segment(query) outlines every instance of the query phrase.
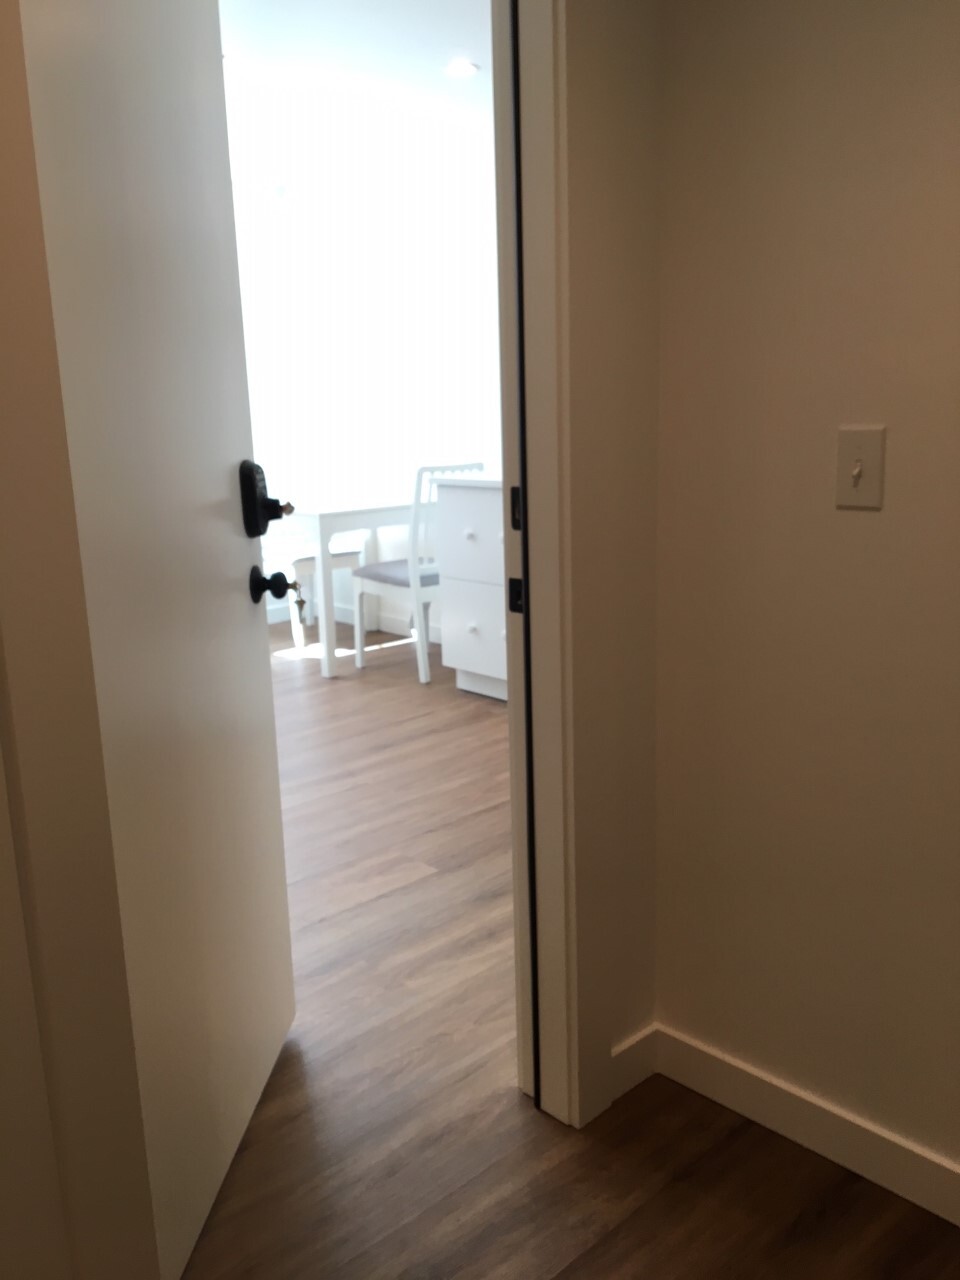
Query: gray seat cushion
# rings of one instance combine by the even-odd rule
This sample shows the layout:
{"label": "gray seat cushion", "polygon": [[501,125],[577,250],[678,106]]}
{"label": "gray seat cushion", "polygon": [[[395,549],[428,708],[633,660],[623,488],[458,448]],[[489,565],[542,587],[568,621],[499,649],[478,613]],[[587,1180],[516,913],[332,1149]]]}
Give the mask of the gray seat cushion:
{"label": "gray seat cushion", "polygon": [[[354,577],[400,587],[410,587],[409,562],[404,559],[363,565],[353,570]],[[439,585],[439,573],[434,565],[423,565],[421,569],[421,585],[427,587]]]}

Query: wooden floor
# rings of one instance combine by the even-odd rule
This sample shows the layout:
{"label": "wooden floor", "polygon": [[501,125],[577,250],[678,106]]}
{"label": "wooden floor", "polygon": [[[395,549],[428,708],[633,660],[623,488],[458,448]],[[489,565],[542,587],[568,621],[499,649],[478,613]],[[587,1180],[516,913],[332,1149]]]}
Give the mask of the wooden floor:
{"label": "wooden floor", "polygon": [[515,1087],[505,707],[458,691],[434,657],[434,684],[418,685],[412,648],[404,644],[372,653],[367,671],[324,682],[317,662],[273,655],[299,1012],[297,1021],[188,1267],[188,1280],[444,1280],[448,1277],[589,1280],[860,1280],[960,1280],[960,1231],[807,1151],[660,1077],[649,1080],[580,1134],[537,1113]]}

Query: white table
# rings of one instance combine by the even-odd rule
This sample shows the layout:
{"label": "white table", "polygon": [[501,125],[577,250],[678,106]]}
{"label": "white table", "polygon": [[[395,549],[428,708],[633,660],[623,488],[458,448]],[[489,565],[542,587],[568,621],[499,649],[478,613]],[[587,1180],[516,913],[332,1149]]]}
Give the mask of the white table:
{"label": "white table", "polygon": [[333,582],[334,557],[330,551],[330,542],[336,534],[363,531],[367,533],[367,561],[377,558],[376,536],[378,529],[391,526],[409,526],[411,514],[410,502],[399,506],[380,507],[358,510],[327,512],[317,514],[309,513],[317,522],[317,532],[320,551],[315,560],[315,589],[317,601],[318,628],[321,651],[321,672],[324,677],[335,676],[336,625],[334,607]]}

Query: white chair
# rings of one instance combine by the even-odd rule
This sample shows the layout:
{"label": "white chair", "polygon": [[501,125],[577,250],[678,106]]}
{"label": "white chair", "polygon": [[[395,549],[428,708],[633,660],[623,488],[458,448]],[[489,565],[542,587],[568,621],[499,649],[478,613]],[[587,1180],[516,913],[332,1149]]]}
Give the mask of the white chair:
{"label": "white chair", "polygon": [[430,683],[428,609],[439,593],[439,576],[433,534],[438,478],[484,470],[481,462],[442,467],[423,467],[418,470],[410,523],[408,555],[406,559],[365,564],[353,570],[356,667],[362,669],[365,665],[365,638],[364,597],[372,595],[409,610],[415,635],[419,678],[421,683]]}

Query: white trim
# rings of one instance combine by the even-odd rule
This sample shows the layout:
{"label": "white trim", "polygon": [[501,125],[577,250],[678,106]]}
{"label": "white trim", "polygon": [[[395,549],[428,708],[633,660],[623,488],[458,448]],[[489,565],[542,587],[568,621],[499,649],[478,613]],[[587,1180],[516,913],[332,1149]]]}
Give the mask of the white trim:
{"label": "white trim", "polygon": [[541,1087],[541,1107],[565,1123],[579,1124],[584,1113],[580,1091],[580,1053],[575,982],[576,928],[573,893],[571,684],[569,631],[569,449],[561,309],[565,292],[562,281],[566,260],[565,228],[561,218],[563,90],[563,1],[519,0],[521,112],[521,152],[524,252],[526,436],[528,484],[526,498],[530,568],[530,621],[533,656],[532,717],[536,851]]}
{"label": "white trim", "polygon": [[614,1101],[631,1090],[658,1071],[659,1025],[652,1023],[617,1044],[611,1049],[609,1096]]}
{"label": "white trim", "polygon": [[[494,0],[491,7],[493,63],[501,371],[502,476],[504,512],[504,567],[506,577],[522,577],[522,539],[510,526],[510,487],[520,485],[520,332],[518,298],[519,269],[516,212],[516,151],[514,131],[513,34],[511,0]],[[506,620],[508,674],[512,696],[508,702],[510,748],[511,814],[518,1084],[527,1095],[535,1094],[532,940],[530,926],[530,886],[528,848],[526,686],[523,618],[508,612]]]}
{"label": "white trim", "polygon": [[456,686],[458,690],[469,693],[477,694],[503,701],[508,701],[508,686],[507,681],[502,679],[464,670],[456,670]]}
{"label": "white trim", "polygon": [[960,1164],[942,1153],[918,1143],[816,1093],[680,1031],[653,1022],[633,1036],[613,1047],[609,1073],[617,1097],[656,1072],[697,1092],[896,1193],[960,1227]]}
{"label": "white trim", "polygon": [[438,476],[435,483],[437,488],[455,488],[492,489],[501,489],[503,485],[502,479],[498,478],[471,479],[464,476],[453,477]]}
{"label": "white trim", "polygon": [[[387,612],[381,603],[378,623],[375,629],[392,635],[407,636],[412,635],[409,620],[404,620],[400,614]],[[289,625],[289,607],[286,601],[271,601],[267,606],[267,618],[270,625],[285,623]],[[354,615],[353,604],[337,603],[334,609],[336,622],[352,626]],[[438,645],[441,641],[441,624],[430,622],[430,642]]]}
{"label": "white trim", "polygon": [[[566,147],[566,0],[518,0],[525,366],[527,483],[526,500],[532,664],[532,783],[536,824],[536,894],[541,1107],[555,1118],[574,1125],[585,1123],[609,1104],[607,1048],[581,1010],[577,978],[582,930],[577,918],[574,831],[570,476],[569,315]],[[513,149],[510,0],[493,0],[494,54],[498,140],[505,509],[509,502],[509,485],[517,483],[518,398],[515,218],[513,180],[502,161]],[[508,668],[511,691],[511,734],[515,747],[522,743],[522,626],[512,615],[508,624]],[[526,849],[524,767],[513,750],[514,850]],[[515,863],[517,955],[523,955],[526,868]],[[523,1040],[528,979],[518,968],[521,1082],[529,1065]],[[507,573],[518,574],[519,539],[506,538]]]}

